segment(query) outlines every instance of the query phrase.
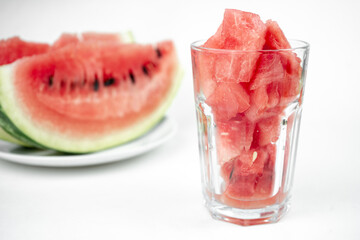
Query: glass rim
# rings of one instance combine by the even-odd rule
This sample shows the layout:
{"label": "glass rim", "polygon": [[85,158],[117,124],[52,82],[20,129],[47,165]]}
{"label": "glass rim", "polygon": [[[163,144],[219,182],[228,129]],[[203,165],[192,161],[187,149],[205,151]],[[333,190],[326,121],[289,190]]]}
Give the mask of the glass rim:
{"label": "glass rim", "polygon": [[203,47],[202,45],[207,41],[205,40],[199,40],[192,43],[191,44],[191,49],[198,51],[203,51],[217,53],[262,53],[277,52],[292,51],[301,49],[306,50],[310,49],[310,44],[307,42],[302,40],[294,39],[288,39],[289,43],[297,43],[299,46],[289,48],[279,49],[259,50],[244,50],[226,49],[222,49]]}

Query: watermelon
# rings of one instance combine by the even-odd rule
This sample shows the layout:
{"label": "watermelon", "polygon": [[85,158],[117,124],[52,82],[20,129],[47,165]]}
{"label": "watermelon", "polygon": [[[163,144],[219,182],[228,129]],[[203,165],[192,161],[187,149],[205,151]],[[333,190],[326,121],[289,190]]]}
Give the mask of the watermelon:
{"label": "watermelon", "polygon": [[142,135],[154,126],[163,116],[175,94],[180,83],[181,75],[174,45],[171,41],[166,41],[153,45],[147,44],[124,43],[114,39],[96,39],[93,34],[88,41],[85,35],[78,41],[69,35],[63,35],[50,50],[42,54],[21,58],[11,64],[0,67],[0,123],[4,130],[17,139],[32,146],[73,153],[82,153],[96,151],[119,145]]}
{"label": "watermelon", "polygon": [[50,45],[45,43],[41,43],[29,42],[23,40],[18,37],[13,37],[8,39],[2,40],[0,40],[0,66],[2,65],[9,64],[23,57],[25,57],[40,54],[47,52],[50,48]]}
{"label": "watermelon", "polygon": [[[93,32],[86,32],[81,34],[75,34],[65,33],[60,36],[52,46],[46,43],[29,42],[23,40],[18,37],[13,37],[8,39],[0,40],[0,66],[8,64],[13,62],[21,58],[44,53],[66,46],[70,44],[76,44],[80,42],[87,41],[111,41],[120,43],[123,42],[133,42],[133,36],[130,31],[122,34],[103,33]],[[0,125],[1,127],[5,126],[5,129],[8,128],[8,130],[4,130],[0,128],[0,139],[10,142],[29,147],[30,146],[29,142],[24,142],[17,138],[15,138],[11,135],[6,132],[13,128],[10,128],[6,127],[9,123],[4,121],[0,121]]]}
{"label": "watermelon", "polygon": [[218,150],[218,156],[220,163],[228,162],[229,160],[238,156],[243,152],[249,150],[252,144],[255,125],[254,123],[245,118],[237,117],[230,121],[223,122],[217,121],[216,130],[217,135],[216,135]]}
{"label": "watermelon", "polygon": [[301,90],[300,82],[302,73],[301,60],[291,49],[290,44],[277,23],[271,20],[262,22],[259,16],[255,14],[232,9],[226,9],[224,15],[224,19],[214,35],[209,38],[202,46],[192,50],[194,70],[195,93],[200,92],[206,104],[211,108],[216,128],[216,151],[224,183],[221,200],[233,206],[243,206],[248,204],[241,201],[272,199],[263,203],[272,204],[277,200],[274,196],[275,164],[277,157],[277,146],[281,146],[278,140],[281,132],[282,121],[286,118],[285,109],[290,103],[299,98]]}
{"label": "watermelon", "polygon": [[[238,11],[230,9],[226,9],[224,15],[223,21],[215,35],[206,42],[205,42],[204,47],[238,50],[244,51],[261,49],[265,42],[266,27],[258,15],[248,12]],[[257,60],[259,56],[256,52],[250,56],[239,52],[235,52],[232,54],[218,54],[216,57],[216,61],[214,64],[214,76],[217,82],[233,82],[237,83],[242,82],[249,82]],[[224,68],[223,65],[228,65],[231,67]]]}
{"label": "watermelon", "polygon": [[234,83],[218,83],[216,88],[211,96],[207,100],[207,104],[213,107],[212,109],[216,119],[221,120],[228,120],[234,117],[239,113],[241,113],[248,109],[250,105],[249,104],[250,99],[246,91],[240,84]]}

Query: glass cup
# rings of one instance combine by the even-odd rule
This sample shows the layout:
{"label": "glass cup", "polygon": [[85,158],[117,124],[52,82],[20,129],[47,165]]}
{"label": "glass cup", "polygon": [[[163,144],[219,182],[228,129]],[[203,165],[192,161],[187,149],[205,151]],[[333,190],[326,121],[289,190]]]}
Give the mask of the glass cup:
{"label": "glass cup", "polygon": [[203,47],[203,41],[194,42],[191,46],[194,86],[195,104],[197,117],[198,137],[202,178],[202,188],[206,206],[213,218],[241,225],[250,225],[277,222],[288,210],[290,201],[300,124],[309,49],[309,43],[297,40],[290,41],[292,49],[250,51],[212,49]]}

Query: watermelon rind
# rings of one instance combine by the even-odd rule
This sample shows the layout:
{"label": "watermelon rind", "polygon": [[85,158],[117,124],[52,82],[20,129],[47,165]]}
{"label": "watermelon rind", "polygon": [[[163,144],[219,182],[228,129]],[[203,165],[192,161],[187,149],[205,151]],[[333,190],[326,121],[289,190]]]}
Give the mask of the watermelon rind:
{"label": "watermelon rind", "polygon": [[3,112],[1,106],[0,107],[0,139],[17,144],[28,147],[34,147],[43,148],[42,146],[34,142],[30,139],[24,135],[18,129],[8,118]]}
{"label": "watermelon rind", "polygon": [[79,153],[93,152],[109,148],[114,147],[137,138],[147,132],[157,124],[162,119],[173,100],[179,88],[183,75],[183,71],[178,63],[172,77],[173,81],[172,86],[163,100],[160,106],[146,118],[125,129],[116,131],[110,134],[96,138],[82,139],[81,141],[52,132],[45,131],[41,126],[37,126],[22,107],[21,101],[17,99],[14,87],[14,71],[16,67],[16,62],[14,63],[0,67],[0,118],[1,126],[9,134],[27,145],[43,148],[47,148],[57,150],[62,152]]}
{"label": "watermelon rind", "polygon": [[16,138],[15,138],[4,130],[4,128],[0,127],[0,139],[5,141],[8,142],[13,143],[19,145],[21,145],[25,147],[33,147],[32,145],[25,143],[24,142],[19,140]]}

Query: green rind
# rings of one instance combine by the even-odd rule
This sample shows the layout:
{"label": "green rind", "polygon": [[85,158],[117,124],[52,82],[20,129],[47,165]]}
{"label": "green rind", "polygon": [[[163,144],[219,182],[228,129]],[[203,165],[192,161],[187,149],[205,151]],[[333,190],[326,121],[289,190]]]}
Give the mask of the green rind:
{"label": "green rind", "polygon": [[4,129],[14,137],[24,142],[36,147],[53,149],[64,152],[77,153],[93,152],[116,146],[134,139],[144,134],[160,121],[169,107],[179,88],[183,74],[182,70],[178,65],[173,78],[174,82],[169,92],[160,106],[144,120],[139,122],[128,128],[96,139],[92,138],[87,140],[84,139],[80,141],[67,138],[63,136],[45,132],[41,127],[35,125],[26,113],[22,111],[20,102],[18,103],[13,86],[14,77],[12,76],[13,70],[16,66],[16,63],[0,67],[0,113],[1,122],[5,123]]}
{"label": "green rind", "polygon": [[0,139],[14,143],[24,146],[31,147],[43,148],[44,147],[38,144],[39,143],[34,142],[26,136],[22,134],[22,133],[10,120],[4,112],[0,104]]}
{"label": "green rind", "polygon": [[4,130],[1,126],[0,129],[0,139],[5,141],[20,145],[27,147],[33,147],[31,146],[30,145],[23,142],[15,138]]}

